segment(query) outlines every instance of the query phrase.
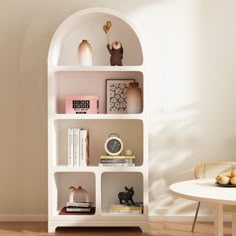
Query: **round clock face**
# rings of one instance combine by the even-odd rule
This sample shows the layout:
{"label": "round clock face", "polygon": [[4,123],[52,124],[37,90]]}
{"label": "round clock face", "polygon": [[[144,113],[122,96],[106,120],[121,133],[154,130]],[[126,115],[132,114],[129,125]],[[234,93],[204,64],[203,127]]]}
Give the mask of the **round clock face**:
{"label": "round clock face", "polygon": [[115,137],[112,137],[108,139],[105,144],[105,148],[106,152],[110,155],[118,155],[122,152],[123,148],[123,144],[121,140],[120,139]]}

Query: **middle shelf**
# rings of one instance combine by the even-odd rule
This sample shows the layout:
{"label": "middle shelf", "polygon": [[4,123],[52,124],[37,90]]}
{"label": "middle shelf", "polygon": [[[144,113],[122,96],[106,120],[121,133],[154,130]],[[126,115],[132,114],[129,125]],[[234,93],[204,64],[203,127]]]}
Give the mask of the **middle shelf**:
{"label": "middle shelf", "polygon": [[86,129],[89,133],[89,166],[94,167],[98,166],[100,162],[100,157],[106,154],[104,147],[105,142],[111,133],[119,134],[120,137],[123,142],[123,151],[120,155],[125,155],[125,151],[128,149],[132,150],[132,151],[135,156],[135,166],[142,166],[144,157],[144,153],[143,146],[144,148],[143,131],[144,129],[143,124],[143,120],[134,119],[115,119],[109,120],[99,119],[95,120],[87,119],[76,120],[73,119],[57,120],[52,121],[52,131],[51,133],[52,137],[50,147],[53,151],[52,161],[53,160],[52,166],[68,166],[68,129],[73,128]]}

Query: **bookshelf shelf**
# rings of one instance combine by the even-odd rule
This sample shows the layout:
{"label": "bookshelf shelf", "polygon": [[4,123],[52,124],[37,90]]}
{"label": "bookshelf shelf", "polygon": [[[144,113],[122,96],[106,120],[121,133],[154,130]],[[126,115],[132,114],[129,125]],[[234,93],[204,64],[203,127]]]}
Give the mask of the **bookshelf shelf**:
{"label": "bookshelf shelf", "polygon": [[[90,8],[76,13],[65,20],[56,31],[51,42],[48,58],[48,215],[48,231],[54,233],[57,227],[87,227],[108,226],[140,227],[144,233],[148,231],[148,161],[147,108],[147,81],[142,46],[137,32],[125,18],[118,13],[109,9],[99,8]],[[107,114],[106,107],[106,84],[108,79],[118,80],[132,79],[138,82],[142,91],[143,103],[143,111],[138,114]],[[105,142],[111,133],[118,133],[124,144],[123,156],[128,148],[135,153],[135,166],[121,166],[107,167],[99,165],[101,156],[106,155],[104,147]],[[84,166],[68,166],[68,129],[83,129],[89,130],[89,164]],[[65,96],[94,95],[99,97],[99,114],[65,114]],[[88,191],[90,199],[95,207],[91,214],[68,213],[64,211],[69,195],[70,186],[81,186]],[[124,213],[120,214],[109,213],[109,207],[119,201],[117,193],[125,191],[124,186],[133,187],[135,192],[133,198],[134,202],[142,202],[143,210],[141,214]],[[110,66],[108,52],[106,48],[106,37],[101,27],[107,20],[111,20],[113,29],[109,39],[120,41],[125,49],[123,61],[123,66]],[[93,66],[80,66],[77,57],[77,48],[82,39],[88,39],[93,48]]]}
{"label": "bookshelf shelf", "polygon": [[73,66],[54,66],[51,68],[51,72],[53,73],[60,72],[136,72],[141,71],[143,70],[143,66],[124,66],[120,67],[116,66],[117,67],[111,66]]}
{"label": "bookshelf shelf", "polygon": [[145,114],[141,113],[142,114],[55,114],[49,115],[50,118],[54,120],[79,120],[83,119],[94,120],[101,120],[99,119],[106,120],[118,120],[116,119],[125,120],[140,120],[144,119]]}
{"label": "bookshelf shelf", "polygon": [[130,217],[141,218],[143,217],[142,214],[128,213],[116,213],[102,212],[102,216],[105,217],[119,218],[120,216],[120,218],[125,217],[129,218]]}
{"label": "bookshelf shelf", "polygon": [[96,173],[111,172],[115,172],[119,171],[126,172],[140,172],[144,171],[144,167],[140,166],[128,167],[102,167],[96,166],[78,167],[77,167],[59,166],[54,167],[50,168],[50,172],[55,173],[59,173],[63,172],[67,173],[82,172],[91,172]]}

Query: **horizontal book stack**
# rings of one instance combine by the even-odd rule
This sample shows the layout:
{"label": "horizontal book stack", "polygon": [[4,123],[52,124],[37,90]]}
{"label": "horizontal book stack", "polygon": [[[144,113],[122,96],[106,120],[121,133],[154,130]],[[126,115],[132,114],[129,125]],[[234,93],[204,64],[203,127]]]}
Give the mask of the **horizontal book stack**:
{"label": "horizontal book stack", "polygon": [[125,166],[123,167],[135,166],[135,156],[133,155],[127,156],[129,155],[117,156],[103,155],[100,157],[100,161],[99,166],[104,166],[102,167],[108,166],[112,167],[113,166]]}
{"label": "horizontal book stack", "polygon": [[89,163],[89,134],[88,130],[84,129],[74,128],[69,128],[68,131],[68,166],[78,166],[76,167],[82,166],[80,167],[87,166]]}
{"label": "horizontal book stack", "polygon": [[70,203],[72,202],[67,202],[66,207],[66,212],[67,212],[71,213],[69,212],[85,213],[90,213],[92,210],[92,203],[90,202],[76,202]]}
{"label": "horizontal book stack", "polygon": [[113,204],[115,205],[111,205],[109,212],[109,213],[120,214],[142,214],[143,212],[143,204],[131,205],[131,206],[119,204]]}

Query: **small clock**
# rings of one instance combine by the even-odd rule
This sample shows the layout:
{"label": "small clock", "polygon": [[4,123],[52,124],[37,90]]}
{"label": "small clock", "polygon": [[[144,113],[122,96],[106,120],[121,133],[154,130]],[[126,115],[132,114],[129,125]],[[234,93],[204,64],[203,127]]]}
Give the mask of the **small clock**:
{"label": "small clock", "polygon": [[123,143],[121,139],[120,139],[118,134],[115,134],[113,133],[109,135],[109,137],[106,141],[104,147],[106,151],[107,154],[110,155],[114,156],[116,155],[120,155],[123,150]]}

